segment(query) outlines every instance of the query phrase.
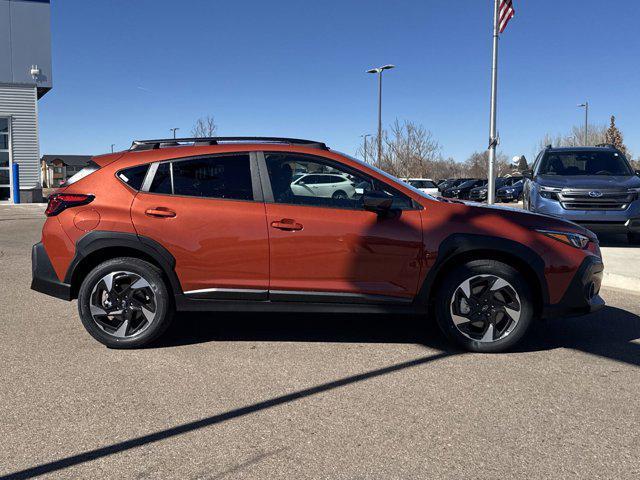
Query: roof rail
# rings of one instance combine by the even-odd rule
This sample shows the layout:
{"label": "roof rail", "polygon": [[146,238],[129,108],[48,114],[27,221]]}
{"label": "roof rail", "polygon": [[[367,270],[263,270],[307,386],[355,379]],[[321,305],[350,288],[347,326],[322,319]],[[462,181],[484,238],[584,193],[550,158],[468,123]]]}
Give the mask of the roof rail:
{"label": "roof rail", "polygon": [[598,144],[594,145],[597,147],[601,147],[617,149],[617,148],[614,144],[608,143],[600,143],[602,144]]}
{"label": "roof rail", "polygon": [[326,143],[310,140],[292,138],[270,137],[194,137],[192,138],[177,138],[142,140],[134,140],[129,150],[135,151],[140,150],[146,150],[189,145],[193,146],[216,145],[226,143],[234,144],[235,143],[267,143],[293,145],[303,146],[328,150]]}

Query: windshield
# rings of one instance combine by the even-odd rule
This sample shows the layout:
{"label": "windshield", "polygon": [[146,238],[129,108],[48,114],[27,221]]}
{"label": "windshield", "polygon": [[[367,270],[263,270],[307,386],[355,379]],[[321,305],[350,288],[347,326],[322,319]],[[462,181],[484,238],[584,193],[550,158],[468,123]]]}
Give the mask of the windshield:
{"label": "windshield", "polygon": [[602,151],[583,151],[551,152],[546,153],[537,172],[538,175],[559,175],[563,176],[582,175],[614,175],[629,176],[633,174],[624,156],[617,152],[604,150]]}
{"label": "windshield", "polygon": [[332,150],[333,151],[365,166],[373,170],[387,178],[393,182],[398,183],[403,183],[410,189],[416,193],[424,197],[437,201],[442,201],[442,200],[414,187],[411,185],[402,181],[396,177],[373,165],[365,162],[350,155],[345,153]]}
{"label": "windshield", "polygon": [[480,186],[482,185],[480,181],[476,180],[470,180],[466,181],[457,186],[456,188],[460,188],[462,189],[471,187],[476,186]]}

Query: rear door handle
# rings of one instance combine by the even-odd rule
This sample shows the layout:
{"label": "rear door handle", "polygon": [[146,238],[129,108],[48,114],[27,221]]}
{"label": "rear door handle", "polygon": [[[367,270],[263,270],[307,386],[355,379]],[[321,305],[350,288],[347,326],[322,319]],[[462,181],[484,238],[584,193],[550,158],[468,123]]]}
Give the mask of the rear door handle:
{"label": "rear door handle", "polygon": [[274,228],[287,231],[299,231],[303,229],[303,225],[299,223],[295,222],[295,220],[286,218],[279,221],[274,221],[271,223],[271,227]]}
{"label": "rear door handle", "polygon": [[172,218],[176,216],[176,213],[173,211],[164,207],[157,207],[155,208],[147,209],[145,212],[146,215],[154,217],[163,218]]}

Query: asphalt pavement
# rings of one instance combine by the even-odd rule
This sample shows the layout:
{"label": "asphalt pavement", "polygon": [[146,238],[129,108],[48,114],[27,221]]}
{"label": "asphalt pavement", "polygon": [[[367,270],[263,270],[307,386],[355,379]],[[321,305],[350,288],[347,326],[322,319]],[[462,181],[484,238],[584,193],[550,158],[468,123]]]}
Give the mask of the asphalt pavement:
{"label": "asphalt pavement", "polygon": [[151,348],[131,351],[109,350],[92,339],[81,327],[75,305],[30,291],[30,246],[40,238],[41,212],[25,206],[0,215],[0,478],[244,479],[605,478],[640,478],[640,420],[640,296],[624,290],[606,289],[601,293],[609,305],[601,312],[578,318],[558,318],[536,325],[527,341],[514,353],[492,355],[470,354],[453,349],[423,319],[414,317],[315,315],[180,314],[164,339]]}

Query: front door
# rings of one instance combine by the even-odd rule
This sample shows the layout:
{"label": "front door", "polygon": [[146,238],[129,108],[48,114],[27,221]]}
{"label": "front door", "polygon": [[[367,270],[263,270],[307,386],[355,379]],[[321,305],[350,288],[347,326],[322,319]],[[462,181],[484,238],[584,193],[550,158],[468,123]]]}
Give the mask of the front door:
{"label": "front door", "polygon": [[[293,154],[265,153],[263,167],[268,170],[273,200],[266,203],[270,250],[270,299],[278,300],[370,302],[383,301],[411,301],[416,294],[420,275],[422,248],[422,235],[420,211],[416,210],[409,198],[375,180],[334,162],[319,157]],[[361,194],[368,189],[383,190],[394,197],[394,203],[398,210],[394,215],[380,216],[361,207]],[[318,176],[331,176],[335,191],[321,190],[314,196],[307,190],[303,192],[298,180],[306,177],[312,176],[312,182]]]}
{"label": "front door", "polygon": [[247,153],[240,153],[192,158],[160,163],[151,167],[150,175],[155,169],[152,179],[135,198],[132,207],[132,219],[138,234],[149,237],[161,243],[176,259],[175,269],[185,294],[198,298],[225,299],[266,299],[268,290],[269,256],[265,209],[257,177],[252,177],[252,156]]}

